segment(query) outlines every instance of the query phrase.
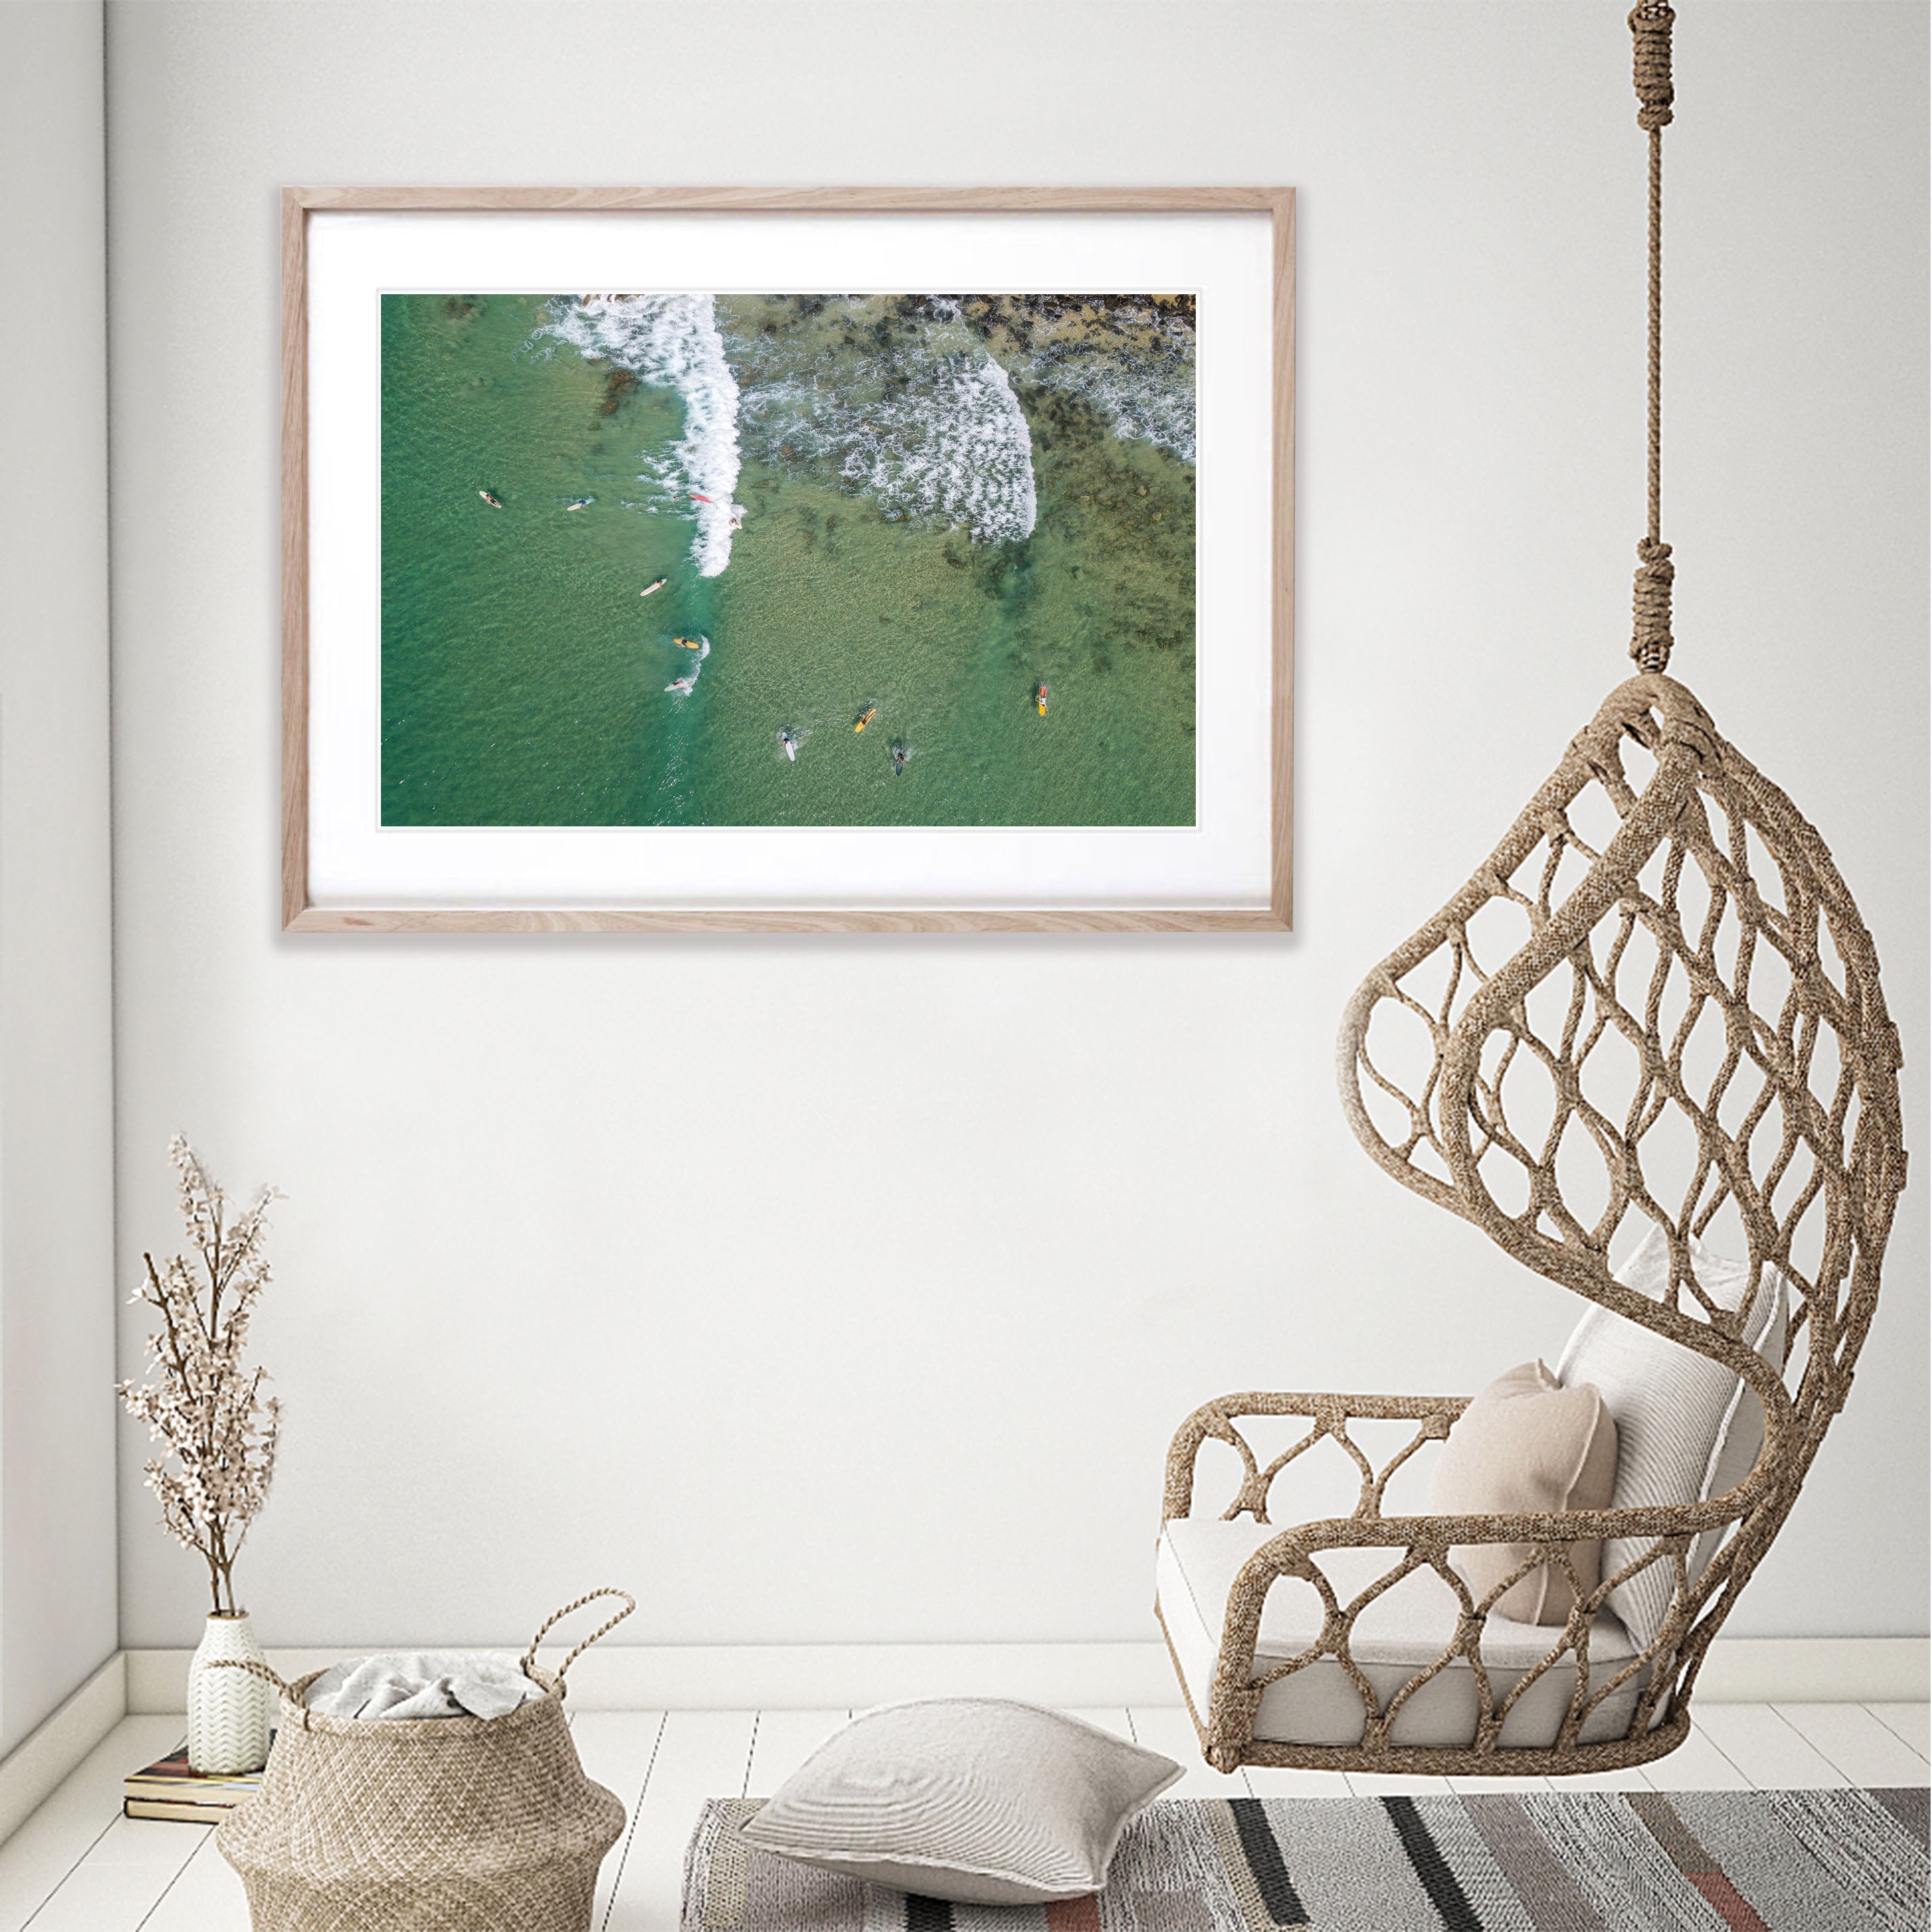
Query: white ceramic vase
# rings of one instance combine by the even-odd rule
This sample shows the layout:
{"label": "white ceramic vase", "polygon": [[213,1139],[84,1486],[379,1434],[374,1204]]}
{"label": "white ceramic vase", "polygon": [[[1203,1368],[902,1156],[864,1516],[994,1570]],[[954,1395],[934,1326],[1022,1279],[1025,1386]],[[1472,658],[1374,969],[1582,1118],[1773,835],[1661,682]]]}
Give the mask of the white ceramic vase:
{"label": "white ceramic vase", "polygon": [[271,1741],[274,1693],[269,1683],[246,1670],[208,1668],[215,1660],[266,1662],[248,1614],[209,1614],[202,1638],[190,1664],[188,1691],[188,1753],[194,1770],[213,1774],[232,1774],[260,1770],[266,1762]]}

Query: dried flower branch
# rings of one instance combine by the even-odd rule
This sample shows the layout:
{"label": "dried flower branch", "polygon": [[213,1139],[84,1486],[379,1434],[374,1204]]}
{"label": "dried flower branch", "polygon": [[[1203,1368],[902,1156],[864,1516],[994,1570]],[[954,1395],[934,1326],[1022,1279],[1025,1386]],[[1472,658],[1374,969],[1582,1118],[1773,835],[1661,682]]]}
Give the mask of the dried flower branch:
{"label": "dried flower branch", "polygon": [[164,1528],[208,1563],[215,1614],[236,1613],[231,1572],[249,1527],[267,1499],[278,1438],[280,1402],[262,1394],[266,1372],[242,1365],[253,1307],[272,1276],[264,1249],[268,1205],[279,1190],[265,1186],[245,1210],[231,1220],[231,1204],[180,1133],[169,1143],[182,1210],[198,1267],[178,1255],[158,1264],[145,1253],[146,1278],[131,1298],[158,1311],[163,1326],[146,1340],[154,1378],[118,1385],[126,1407],[166,1448],[146,1465],[147,1484],[160,1498]]}

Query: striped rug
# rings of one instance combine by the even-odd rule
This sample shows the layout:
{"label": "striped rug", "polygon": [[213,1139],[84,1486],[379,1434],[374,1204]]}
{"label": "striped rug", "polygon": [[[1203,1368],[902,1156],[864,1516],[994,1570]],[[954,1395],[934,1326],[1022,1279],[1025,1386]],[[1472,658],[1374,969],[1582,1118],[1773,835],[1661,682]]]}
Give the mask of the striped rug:
{"label": "striped rug", "polygon": [[711,1800],[686,1856],[683,1932],[1269,1932],[1279,1927],[1316,1932],[1928,1932],[1927,1791],[1917,1790],[1628,1792],[1592,1791],[1497,1796],[1161,1801],[1124,1838],[1102,1894],[1041,1908],[952,1905],[861,1884],[784,1860],[748,1845],[734,1828],[758,1808],[759,1801]]}

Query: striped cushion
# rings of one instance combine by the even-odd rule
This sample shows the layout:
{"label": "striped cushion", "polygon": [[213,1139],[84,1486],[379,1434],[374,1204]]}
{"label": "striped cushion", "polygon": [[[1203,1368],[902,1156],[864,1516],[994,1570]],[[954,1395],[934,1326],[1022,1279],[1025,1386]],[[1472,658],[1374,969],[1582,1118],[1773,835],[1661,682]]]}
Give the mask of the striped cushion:
{"label": "striped cushion", "polygon": [[[1557,1366],[1563,1384],[1594,1384],[1617,1426],[1618,1462],[1612,1508],[1688,1504],[1722,1493],[1744,1478],[1755,1460],[1764,1435],[1762,1406],[1730,1370],[1605,1308],[1592,1308],[1579,1322]],[[1608,1593],[1607,1601],[1640,1647],[1648,1646],[1660,1627],[1674,1593],[1674,1566],[1661,1558]],[[1783,1364],[1788,1318],[1788,1285],[1776,1270],[1766,1267],[1740,1339],[1778,1366]],[[1720,1307],[1735,1311],[1750,1291],[1749,1264],[1720,1256],[1693,1240],[1690,1262],[1702,1292]],[[1654,1226],[1617,1274],[1619,1282],[1658,1301],[1670,1288],[1670,1247],[1663,1231]],[[1654,1546],[1654,1538],[1607,1538],[1601,1548],[1602,1574],[1607,1577]],[[1714,1552],[1724,1532],[1712,1532],[1694,1544],[1690,1568],[1694,1579]]]}
{"label": "striped cushion", "polygon": [[1032,1706],[996,1700],[931,1700],[868,1712],[822,1746],[740,1829],[758,1847],[875,1884],[947,1901],[1016,1906],[1079,1897],[1100,1889],[1121,1832],[1150,1801],[1183,1774],[1179,1765],[1083,1721]]}

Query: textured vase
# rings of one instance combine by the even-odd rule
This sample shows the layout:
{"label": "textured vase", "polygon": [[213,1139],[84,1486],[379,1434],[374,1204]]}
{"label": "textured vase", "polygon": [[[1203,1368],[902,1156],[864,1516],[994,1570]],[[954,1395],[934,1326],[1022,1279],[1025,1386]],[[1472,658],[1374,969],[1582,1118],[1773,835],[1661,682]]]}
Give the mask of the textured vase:
{"label": "textured vase", "polygon": [[263,1663],[264,1655],[246,1612],[208,1616],[205,1633],[190,1664],[188,1691],[188,1751],[191,1768],[203,1773],[230,1775],[261,1769],[268,1754],[272,1729],[272,1691],[268,1682],[247,1671],[207,1667],[218,1659]]}

